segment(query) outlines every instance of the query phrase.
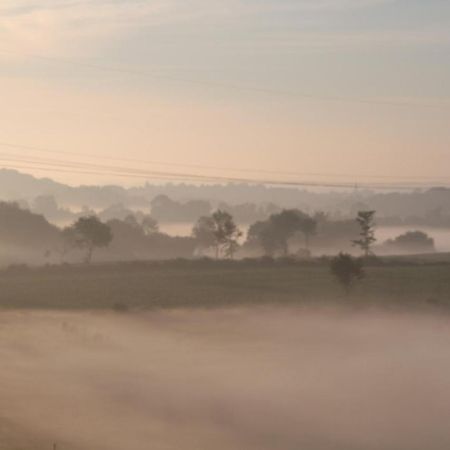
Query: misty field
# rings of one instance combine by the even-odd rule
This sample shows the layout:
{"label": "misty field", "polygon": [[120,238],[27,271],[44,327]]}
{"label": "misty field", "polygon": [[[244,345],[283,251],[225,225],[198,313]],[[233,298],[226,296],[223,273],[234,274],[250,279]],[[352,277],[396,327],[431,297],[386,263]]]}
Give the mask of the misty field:
{"label": "misty field", "polygon": [[332,277],[326,264],[266,266],[262,264],[228,263],[208,264],[179,262],[153,264],[144,263],[34,268],[17,267],[1,272],[0,349],[0,450],[52,450],[55,443],[57,450],[273,450],[439,450],[450,447],[448,420],[450,413],[450,332],[448,310],[450,303],[450,265],[396,265],[367,267],[367,278],[348,296]]}
{"label": "misty field", "polygon": [[133,309],[195,307],[221,307],[247,305],[285,305],[330,303],[337,304],[354,303],[362,306],[377,304],[390,307],[444,307],[450,304],[450,264],[410,265],[387,265],[368,267],[366,278],[347,296],[332,276],[327,264],[284,265],[274,265],[235,263],[214,263],[173,262],[160,264],[148,263],[115,264],[92,266],[61,266],[31,269],[23,268],[11,269],[0,273],[0,305],[4,308],[75,309]]}
{"label": "misty field", "polygon": [[230,450],[299,450],[438,450],[450,448],[448,420],[450,413],[450,333],[448,318],[422,314],[363,311],[342,313],[331,308],[315,309],[292,307],[255,307],[208,310],[186,309],[123,315],[107,312],[3,311],[0,315],[0,405],[0,450],[51,450],[54,442],[59,450]]}

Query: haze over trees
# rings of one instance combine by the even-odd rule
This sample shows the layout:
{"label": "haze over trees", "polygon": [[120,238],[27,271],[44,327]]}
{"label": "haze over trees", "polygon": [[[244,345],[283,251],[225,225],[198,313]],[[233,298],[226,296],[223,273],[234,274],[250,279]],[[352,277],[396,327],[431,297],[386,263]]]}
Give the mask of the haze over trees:
{"label": "haze over trees", "polygon": [[[116,218],[123,220],[130,212],[138,210],[149,212],[152,200],[161,195],[168,197],[173,202],[167,202],[170,211],[164,208],[160,209],[161,218],[153,216],[161,222],[170,217],[177,222],[195,222],[201,215],[209,215],[215,208],[229,212],[239,224],[249,224],[266,219],[272,214],[279,212],[283,209],[300,209],[313,216],[313,211],[325,211],[333,221],[350,219],[359,210],[377,210],[377,225],[398,225],[418,228],[425,226],[450,228],[450,188],[436,188],[399,192],[377,192],[363,189],[321,192],[309,191],[302,188],[273,187],[243,184],[212,185],[168,184],[148,184],[127,188],[119,186],[85,186],[73,187],[44,178],[38,178],[12,170],[0,169],[0,199],[7,201],[16,201],[40,214],[44,214],[48,220],[59,223],[63,222],[67,223],[87,214],[82,208],[86,206],[104,221]],[[190,204],[192,211],[186,205],[189,201],[203,201],[201,208],[198,203]],[[42,195],[48,199],[35,200]],[[53,200],[58,204],[56,210]]]}
{"label": "haze over trees", "polygon": [[393,239],[389,239],[383,244],[383,248],[390,253],[406,254],[411,253],[431,253],[435,252],[435,246],[434,239],[429,236],[424,232],[420,231],[409,231],[400,235]]}
{"label": "haze over trees", "polygon": [[211,211],[211,206],[209,202],[200,200],[191,200],[184,203],[172,199],[165,195],[157,195],[151,202],[151,211],[154,218],[160,222],[193,222],[200,217],[209,215]]}
{"label": "haze over trees", "polygon": [[[192,229],[191,236],[171,236],[161,231],[158,221],[150,214],[140,210],[134,211],[118,207],[112,208],[120,213],[120,219],[100,220],[111,229],[112,239],[106,246],[92,246],[97,261],[147,260],[217,256],[221,258],[241,258],[266,256],[277,257],[291,256],[300,259],[315,255],[333,255],[340,251],[352,254],[357,253],[352,244],[354,240],[365,255],[368,243],[369,254],[373,251],[380,255],[391,254],[431,253],[435,250],[433,238],[420,232],[410,232],[375,247],[374,242],[373,216],[366,219],[359,216],[361,223],[354,220],[333,218],[330,214],[321,212],[311,215],[297,209],[285,210],[272,214],[264,220],[255,221],[248,229],[246,240],[241,239],[242,233],[233,215],[226,211],[219,210],[212,214],[199,218]],[[0,264],[25,262],[30,264],[70,262],[78,262],[82,257],[90,259],[87,242],[80,244],[80,239],[72,226],[63,228],[50,224],[44,216],[31,212],[25,202],[20,205],[16,203],[0,203],[0,240],[3,250],[0,256]],[[42,198],[39,203],[54,208],[55,204],[51,198]],[[83,214],[81,223],[93,213],[88,207],[76,214]],[[367,231],[367,235],[357,235]]]}

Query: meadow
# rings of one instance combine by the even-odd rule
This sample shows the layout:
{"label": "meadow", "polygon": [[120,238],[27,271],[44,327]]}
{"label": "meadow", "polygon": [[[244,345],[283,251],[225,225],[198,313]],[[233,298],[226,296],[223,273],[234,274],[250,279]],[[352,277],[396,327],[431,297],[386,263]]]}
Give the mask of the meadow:
{"label": "meadow", "polygon": [[175,261],[163,263],[132,263],[46,267],[38,268],[16,267],[0,272],[0,306],[7,309],[64,309],[71,310],[94,309],[114,309],[118,310],[137,309],[198,307],[205,308],[258,305],[293,305],[330,303],[334,304],[377,305],[394,308],[441,307],[450,306],[450,265],[443,263],[412,264],[401,260],[394,263],[373,265],[366,268],[366,276],[348,296],[331,275],[327,262],[297,264],[285,263],[189,261]]}

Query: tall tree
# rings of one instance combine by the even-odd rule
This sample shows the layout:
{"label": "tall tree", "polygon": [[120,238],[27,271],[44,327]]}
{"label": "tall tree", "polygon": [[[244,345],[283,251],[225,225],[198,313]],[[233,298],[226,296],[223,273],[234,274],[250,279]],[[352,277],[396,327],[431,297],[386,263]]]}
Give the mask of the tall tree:
{"label": "tall tree", "polygon": [[363,252],[365,257],[367,257],[373,254],[372,249],[373,244],[376,242],[375,233],[375,224],[374,219],[376,211],[359,211],[356,220],[358,222],[360,229],[360,239],[353,240],[353,245],[360,247]]}
{"label": "tall tree", "polygon": [[65,233],[68,238],[72,240],[74,246],[86,250],[85,262],[90,264],[95,248],[107,247],[113,239],[111,229],[108,225],[103,223],[95,216],[80,217],[72,226],[65,230]]}

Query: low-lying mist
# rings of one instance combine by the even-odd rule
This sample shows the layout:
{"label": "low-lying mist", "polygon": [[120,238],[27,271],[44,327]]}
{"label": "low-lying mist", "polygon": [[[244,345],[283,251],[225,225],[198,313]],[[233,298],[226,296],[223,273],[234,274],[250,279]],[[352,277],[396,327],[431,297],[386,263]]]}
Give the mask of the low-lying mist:
{"label": "low-lying mist", "polygon": [[348,450],[428,450],[450,448],[450,331],[448,318],[382,312],[310,311],[303,309],[266,308],[232,310],[151,312],[143,314],[28,312],[0,312],[0,449],[34,450],[51,449],[55,441],[58,450],[195,450],[263,450],[267,449]]}

